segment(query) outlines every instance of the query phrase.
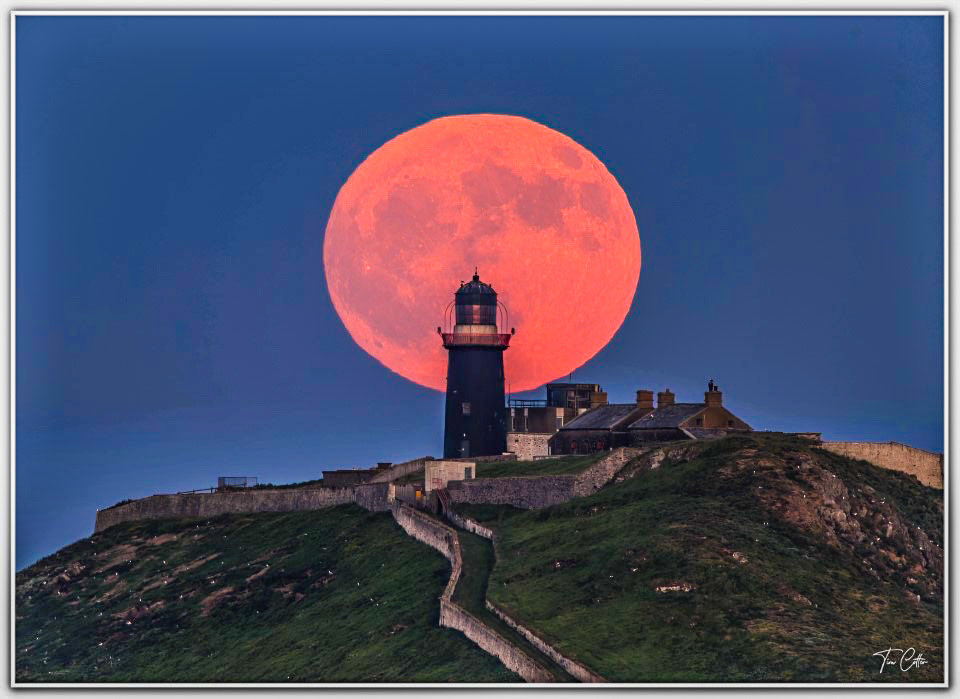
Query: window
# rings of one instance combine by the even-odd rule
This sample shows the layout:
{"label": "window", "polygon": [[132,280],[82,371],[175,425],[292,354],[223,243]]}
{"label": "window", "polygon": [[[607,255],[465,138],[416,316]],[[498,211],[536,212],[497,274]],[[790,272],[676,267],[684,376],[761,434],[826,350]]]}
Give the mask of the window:
{"label": "window", "polygon": [[734,427],[734,421],[732,420],[728,420],[727,422],[727,426],[731,428]]}
{"label": "window", "polygon": [[469,402],[463,402],[462,405],[462,414],[465,415],[470,415],[471,413],[471,403]]}
{"label": "window", "polygon": [[464,472],[464,478],[467,479],[472,479],[473,477],[473,467],[465,467]]}
{"label": "window", "polygon": [[703,426],[703,418],[697,418],[696,421],[696,426],[701,427]]}
{"label": "window", "polygon": [[560,416],[556,418],[556,428],[559,430],[563,425],[563,418],[564,417]]}

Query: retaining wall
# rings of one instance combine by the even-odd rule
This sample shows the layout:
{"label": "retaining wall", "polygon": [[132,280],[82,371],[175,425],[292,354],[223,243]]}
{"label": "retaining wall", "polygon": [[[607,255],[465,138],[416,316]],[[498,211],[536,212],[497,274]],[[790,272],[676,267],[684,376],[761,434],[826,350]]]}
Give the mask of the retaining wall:
{"label": "retaining wall", "polygon": [[456,481],[448,483],[447,489],[452,502],[458,503],[510,505],[525,509],[534,509],[562,503],[574,497],[576,481],[576,476],[543,476],[539,477],[515,477],[483,478],[466,481]]}
{"label": "retaining wall", "polygon": [[943,454],[926,451],[903,444],[894,442],[879,443],[875,442],[822,442],[821,447],[831,452],[857,459],[862,459],[880,467],[913,475],[922,483],[932,488],[943,489]]}
{"label": "retaining wall", "polygon": [[597,462],[578,475],[575,490],[575,496],[585,496],[591,494],[611,481],[624,465],[637,456],[645,450],[638,448],[621,447],[612,450]]}
{"label": "retaining wall", "polygon": [[367,483],[379,483],[392,481],[423,470],[426,462],[433,460],[433,457],[423,457],[406,462],[396,464],[375,474]]}
{"label": "retaining wall", "polygon": [[613,450],[580,474],[551,476],[480,478],[474,480],[450,482],[447,486],[451,501],[457,503],[510,505],[525,509],[537,509],[566,502],[574,497],[589,495],[611,481],[625,464],[644,450],[622,447]]}
{"label": "retaining wall", "polygon": [[572,676],[584,683],[607,682],[603,677],[563,655],[553,647],[534,633],[517,622],[502,610],[486,599],[486,607],[508,625],[520,634],[533,646],[559,665]]}
{"label": "retaining wall", "polygon": [[106,509],[97,511],[94,532],[98,532],[117,524],[128,521],[156,518],[211,517],[226,514],[261,512],[276,512],[314,510],[349,503],[355,503],[371,511],[385,511],[389,508],[386,498],[387,484],[364,484],[348,488],[323,488],[251,489],[243,491],[157,495],[151,496]]}

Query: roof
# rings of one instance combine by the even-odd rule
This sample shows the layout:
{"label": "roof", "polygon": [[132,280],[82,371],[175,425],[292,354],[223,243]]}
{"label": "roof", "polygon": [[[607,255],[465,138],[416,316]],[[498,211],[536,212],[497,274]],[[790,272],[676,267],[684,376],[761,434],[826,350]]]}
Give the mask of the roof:
{"label": "roof", "polygon": [[679,428],[681,423],[697,414],[706,407],[704,403],[677,403],[659,408],[647,415],[642,417],[631,424],[628,429],[646,429]]}
{"label": "roof", "polygon": [[635,403],[629,404],[607,404],[596,407],[578,416],[561,427],[562,430],[585,429],[609,429],[638,409]]}
{"label": "roof", "polygon": [[474,303],[480,299],[476,297],[490,297],[490,304],[496,297],[496,293],[491,285],[480,281],[478,274],[475,274],[471,281],[461,284],[455,295],[461,299],[468,297],[466,300]]}

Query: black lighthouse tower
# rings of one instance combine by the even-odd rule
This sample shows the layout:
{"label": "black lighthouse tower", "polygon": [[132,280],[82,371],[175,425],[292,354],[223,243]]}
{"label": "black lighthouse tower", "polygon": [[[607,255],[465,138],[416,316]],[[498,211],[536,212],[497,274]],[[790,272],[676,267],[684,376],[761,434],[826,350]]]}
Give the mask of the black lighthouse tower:
{"label": "black lighthouse tower", "polygon": [[513,332],[505,333],[498,325],[498,310],[503,309],[492,286],[481,281],[476,272],[471,281],[461,285],[455,294],[455,323],[451,331],[448,308],[447,328],[437,327],[448,353],[448,363],[444,442],[444,458],[451,458],[502,454],[506,448],[506,420],[503,353],[507,348]]}

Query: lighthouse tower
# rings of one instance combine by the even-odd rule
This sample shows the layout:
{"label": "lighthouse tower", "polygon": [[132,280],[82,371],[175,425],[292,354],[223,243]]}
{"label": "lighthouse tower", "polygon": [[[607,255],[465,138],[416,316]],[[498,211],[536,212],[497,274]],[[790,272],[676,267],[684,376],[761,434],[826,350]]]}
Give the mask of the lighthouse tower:
{"label": "lighthouse tower", "polygon": [[461,285],[455,294],[454,305],[455,323],[453,327],[438,328],[444,347],[448,352],[448,362],[444,442],[444,458],[466,457],[502,454],[506,448],[506,423],[503,353],[507,348],[513,332],[507,333],[498,327],[498,310],[505,310],[492,286],[481,281],[476,272],[471,281]]}

